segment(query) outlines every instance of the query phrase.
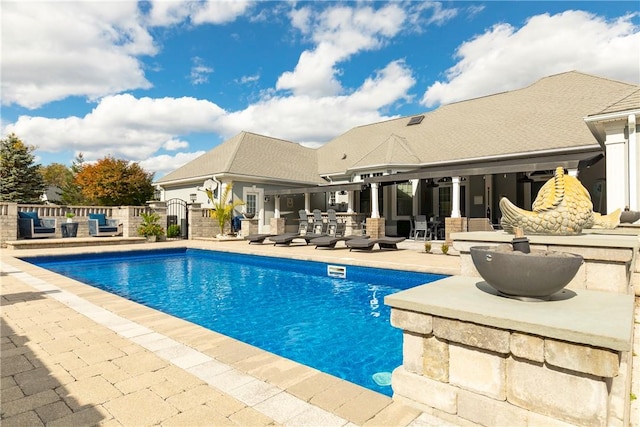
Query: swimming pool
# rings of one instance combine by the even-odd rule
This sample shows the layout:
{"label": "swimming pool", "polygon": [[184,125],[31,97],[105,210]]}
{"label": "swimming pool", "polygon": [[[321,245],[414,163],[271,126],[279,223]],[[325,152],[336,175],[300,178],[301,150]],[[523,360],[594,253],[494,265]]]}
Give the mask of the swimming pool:
{"label": "swimming pool", "polygon": [[402,332],[389,324],[390,309],[383,304],[384,296],[445,277],[441,275],[340,265],[194,249],[163,249],[159,250],[30,258],[26,261],[181,318],[255,346],[390,396],[392,388],[384,382],[390,372],[402,363]]}

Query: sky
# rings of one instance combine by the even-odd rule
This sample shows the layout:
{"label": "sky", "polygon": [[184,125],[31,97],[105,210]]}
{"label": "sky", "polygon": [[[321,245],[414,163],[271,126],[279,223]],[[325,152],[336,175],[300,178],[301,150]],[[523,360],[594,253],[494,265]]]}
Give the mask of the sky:
{"label": "sky", "polygon": [[244,130],[316,148],[354,127],[399,117],[421,114],[445,104],[522,88],[544,77],[573,70],[634,84],[640,84],[640,9],[638,1],[341,1],[195,1],[157,0],[138,2],[129,0],[73,1],[0,0],[1,34],[0,90],[2,138],[14,132],[23,142],[35,147],[36,161],[41,164],[61,163],[69,166],[80,152],[87,162],[110,156],[137,162],[158,179]]}

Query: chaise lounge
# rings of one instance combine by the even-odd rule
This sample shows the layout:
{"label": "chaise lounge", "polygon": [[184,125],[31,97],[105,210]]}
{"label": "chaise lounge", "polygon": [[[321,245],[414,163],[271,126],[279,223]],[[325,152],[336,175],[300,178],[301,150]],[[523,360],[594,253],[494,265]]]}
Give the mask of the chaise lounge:
{"label": "chaise lounge", "polygon": [[327,235],[329,236],[323,236],[312,239],[310,243],[315,245],[315,249],[322,248],[327,248],[334,249],[338,241],[347,241],[355,239],[368,239],[369,236],[364,235],[362,236],[348,235],[350,236],[333,236]]}
{"label": "chaise lounge", "polygon": [[269,234],[252,234],[245,237],[244,240],[248,240],[249,244],[255,243],[256,244],[260,244],[264,243],[264,240],[269,237],[273,236],[275,235]]}
{"label": "chaise lounge", "polygon": [[377,243],[381,251],[382,250],[398,250],[397,244],[407,239],[404,237],[381,237],[376,239],[371,239],[357,238],[345,241],[346,246],[350,248],[350,252],[354,249],[361,250],[371,251]]}
{"label": "chaise lounge", "polygon": [[118,219],[108,219],[105,214],[97,214],[89,214],[88,226],[89,230],[89,235],[94,237],[117,236],[122,234],[122,224],[119,224]]}
{"label": "chaise lounge", "polygon": [[41,238],[46,238],[55,236],[55,232],[57,220],[54,218],[39,218],[37,212],[18,212],[18,226],[19,236],[26,239]]}
{"label": "chaise lounge", "polygon": [[308,245],[312,240],[317,238],[325,236],[324,234],[315,234],[311,233],[309,234],[305,234],[283,233],[285,234],[276,235],[268,237],[270,241],[274,242],[274,246],[283,245],[288,246],[296,239],[304,239]]}

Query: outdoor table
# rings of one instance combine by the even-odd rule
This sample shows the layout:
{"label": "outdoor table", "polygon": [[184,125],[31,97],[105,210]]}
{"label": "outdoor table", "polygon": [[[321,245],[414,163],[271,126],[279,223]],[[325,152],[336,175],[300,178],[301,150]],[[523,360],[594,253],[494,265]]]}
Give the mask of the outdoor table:
{"label": "outdoor table", "polygon": [[76,237],[77,235],[78,227],[78,223],[76,222],[72,222],[70,223],[62,223],[61,225],[62,237],[65,238],[72,237]]}

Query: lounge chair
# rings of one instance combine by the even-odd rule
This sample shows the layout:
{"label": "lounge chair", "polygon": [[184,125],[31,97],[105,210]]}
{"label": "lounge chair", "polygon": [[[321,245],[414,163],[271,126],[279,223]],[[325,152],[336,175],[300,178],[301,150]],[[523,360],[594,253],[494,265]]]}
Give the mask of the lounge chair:
{"label": "lounge chair", "polygon": [[406,237],[382,237],[375,239],[370,239],[356,238],[345,241],[346,246],[350,248],[350,252],[354,249],[371,251],[377,243],[381,251],[382,250],[387,249],[396,250],[398,249],[397,244],[407,239],[405,238]]}
{"label": "lounge chair", "polygon": [[108,219],[105,214],[89,214],[88,226],[89,230],[89,235],[96,237],[113,236],[117,236],[122,234],[122,224],[119,224],[119,221],[115,219]]}
{"label": "lounge chair", "polygon": [[321,211],[318,209],[314,209],[313,212],[313,216],[312,233],[320,235],[325,233],[325,224],[322,215]]}
{"label": "lounge chair", "polygon": [[274,242],[274,246],[280,245],[284,245],[289,246],[294,240],[299,239],[304,239],[308,245],[312,240],[317,238],[325,236],[324,234],[313,234],[315,233],[303,234],[285,233],[279,235],[269,236],[268,239],[273,242]]}
{"label": "lounge chair", "polygon": [[55,232],[57,220],[54,218],[39,218],[37,212],[18,212],[18,226],[19,236],[26,239],[39,238],[46,238],[55,236]]}
{"label": "lounge chair", "polygon": [[311,240],[310,243],[315,245],[315,249],[322,248],[328,248],[333,249],[339,241],[345,241],[356,239],[368,239],[369,236],[363,235],[365,236],[357,236],[353,235],[345,236],[332,236],[328,235],[326,236],[322,236]]}
{"label": "lounge chair", "polygon": [[248,240],[250,244],[254,243],[259,244],[257,243],[262,244],[267,237],[274,236],[271,234],[252,234],[245,237],[244,240]]}

